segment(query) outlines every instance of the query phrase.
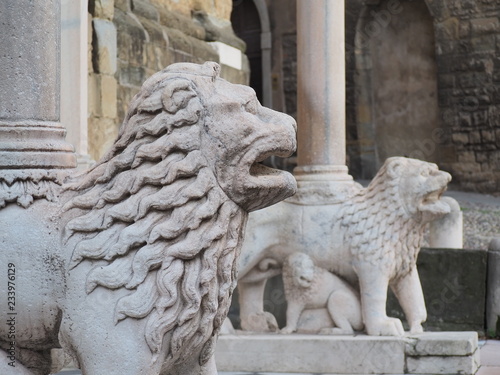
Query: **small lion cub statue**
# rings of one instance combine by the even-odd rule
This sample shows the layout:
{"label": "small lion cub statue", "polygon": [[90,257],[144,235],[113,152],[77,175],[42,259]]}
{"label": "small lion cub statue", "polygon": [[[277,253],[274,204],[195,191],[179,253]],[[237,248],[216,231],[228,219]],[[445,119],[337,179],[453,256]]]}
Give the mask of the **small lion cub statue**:
{"label": "small lion cub statue", "polygon": [[318,333],[341,335],[352,334],[363,329],[363,324],[359,294],[346,282],[337,276],[322,268],[315,266],[313,260],[305,253],[295,252],[285,260],[282,271],[285,294],[288,305],[286,315],[286,325],[280,333],[291,333],[297,331],[300,316],[305,309],[326,308],[336,328],[324,328]]}

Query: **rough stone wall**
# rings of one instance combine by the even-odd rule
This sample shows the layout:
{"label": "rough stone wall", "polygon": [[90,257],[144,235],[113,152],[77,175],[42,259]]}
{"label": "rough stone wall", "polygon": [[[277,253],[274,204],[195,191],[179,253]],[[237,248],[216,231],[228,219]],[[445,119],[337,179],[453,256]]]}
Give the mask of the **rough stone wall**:
{"label": "rough stone wall", "polygon": [[[92,19],[92,66],[89,75],[89,152],[95,160],[103,155],[114,139],[127,110],[129,102],[139,90],[143,82],[154,73],[175,62],[189,62],[202,63],[206,61],[220,62],[220,54],[208,43],[218,41],[244,52],[245,44],[234,35],[229,20],[232,2],[228,0],[203,1],[199,0],[90,0],[89,9]],[[248,61],[242,54],[242,68],[238,69],[222,64],[222,77],[236,83],[247,83],[249,75]]]}
{"label": "rough stone wall", "polygon": [[98,160],[111,145],[118,132],[117,103],[117,81],[115,77],[117,70],[117,54],[116,29],[113,23],[114,11],[114,0],[90,0],[89,5],[89,33],[90,53],[88,85],[88,103],[89,109],[88,130],[89,154],[94,160]]}
{"label": "rough stone wall", "polygon": [[[426,2],[433,18],[436,48],[439,116],[439,136],[433,138],[434,146],[439,149],[439,161],[440,167],[451,172],[455,183],[463,189],[491,193],[500,192],[500,58],[500,5],[499,1],[483,0],[479,1],[427,0]],[[363,111],[356,112],[355,107],[360,96],[353,83],[357,63],[347,55],[347,116],[348,152],[354,167],[350,169],[356,177],[364,176],[359,167],[366,141],[362,139],[363,131],[358,125],[362,120]],[[346,18],[346,43],[353,45],[357,24],[365,1],[356,0],[349,3]],[[403,3],[403,0],[391,0],[393,6]]]}
{"label": "rough stone wall", "polygon": [[487,0],[475,1],[454,1],[448,0],[439,2],[431,8],[436,17],[435,26],[439,75],[438,81],[439,95],[439,104],[441,111],[443,127],[446,131],[442,144],[443,149],[441,165],[452,173],[455,182],[465,189],[491,193],[500,193],[500,28],[500,2]]}

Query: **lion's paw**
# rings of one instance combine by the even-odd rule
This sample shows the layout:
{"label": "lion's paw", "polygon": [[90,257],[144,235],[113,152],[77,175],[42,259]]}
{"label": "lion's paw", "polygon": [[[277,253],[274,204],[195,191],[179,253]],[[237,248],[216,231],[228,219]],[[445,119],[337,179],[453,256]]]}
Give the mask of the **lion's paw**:
{"label": "lion's paw", "polygon": [[279,329],[276,319],[271,313],[267,312],[258,312],[247,315],[241,322],[242,329],[247,331],[262,332],[277,332]]}
{"label": "lion's paw", "polygon": [[410,329],[410,333],[413,334],[419,334],[424,332],[422,331],[424,331],[422,326],[419,321],[419,323],[415,323],[411,324]]}
{"label": "lion's paw", "polygon": [[404,329],[401,320],[395,318],[385,317],[387,318],[368,323],[366,325],[366,330],[369,335],[378,336],[404,336]]}
{"label": "lion's paw", "polygon": [[284,328],[279,331],[282,334],[290,334],[296,331],[295,330],[295,329],[290,326],[285,326]]}

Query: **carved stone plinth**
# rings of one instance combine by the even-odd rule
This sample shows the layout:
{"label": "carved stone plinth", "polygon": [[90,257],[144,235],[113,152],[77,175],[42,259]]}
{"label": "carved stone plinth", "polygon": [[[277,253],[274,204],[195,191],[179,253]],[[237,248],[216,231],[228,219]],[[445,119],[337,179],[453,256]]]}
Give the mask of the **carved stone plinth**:
{"label": "carved stone plinth", "polygon": [[220,337],[216,352],[216,361],[219,371],[277,373],[293,373],[308,374],[312,373],[361,375],[368,374],[422,374],[437,375],[454,374],[472,375],[476,373],[479,367],[479,354],[477,332],[435,332],[402,337],[342,336],[318,335],[302,335],[298,334],[288,335],[271,334],[265,335],[229,335]]}

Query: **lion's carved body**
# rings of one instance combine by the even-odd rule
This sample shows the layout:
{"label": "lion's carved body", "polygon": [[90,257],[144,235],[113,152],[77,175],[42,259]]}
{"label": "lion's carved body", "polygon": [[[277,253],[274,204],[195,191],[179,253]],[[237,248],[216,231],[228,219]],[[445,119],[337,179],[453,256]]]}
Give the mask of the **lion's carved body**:
{"label": "lion's carved body", "polygon": [[[217,334],[227,314],[236,279],[237,262],[248,211],[267,206],[293,194],[296,185],[289,174],[271,172],[254,164],[271,154],[289,155],[295,149],[295,123],[290,117],[261,107],[251,89],[219,79],[219,66],[213,62],[202,65],[175,64],[151,77],[133,101],[113,147],[91,170],[68,180],[64,186],[59,203],[35,202],[30,209],[20,212],[18,225],[28,225],[28,217],[43,214],[48,220],[35,225],[41,240],[51,244],[46,251],[51,260],[44,263],[36,256],[24,263],[44,274],[48,262],[57,263],[57,272],[52,272],[54,290],[40,289],[45,311],[36,308],[37,302],[20,300],[19,305],[26,306],[31,320],[25,335],[18,334],[18,353],[25,353],[14,374],[49,374],[51,360],[47,350],[61,346],[70,353],[86,375],[108,374],[147,375],[216,374],[213,357]],[[30,341],[30,333],[50,328],[43,337],[42,332],[36,344]],[[35,288],[40,279],[26,277],[23,282],[27,288]],[[7,333],[0,329],[0,349],[8,346]],[[0,372],[11,375],[0,350]],[[0,260],[9,259],[9,254],[1,252]],[[44,252],[35,247],[33,254]]]}
{"label": "lion's carved body", "polygon": [[242,328],[249,330],[267,330],[261,323],[270,318],[260,309],[261,303],[253,297],[261,294],[255,290],[263,287],[266,278],[275,274],[288,255],[294,252],[302,252],[308,254],[318,266],[333,272],[360,289],[365,326],[370,334],[390,334],[397,335],[402,333],[401,323],[389,318],[374,322],[369,321],[373,315],[385,315],[385,301],[389,284],[396,293],[413,330],[417,331],[421,329],[420,323],[426,319],[425,306],[416,268],[416,262],[425,226],[428,222],[449,212],[449,207],[438,199],[450,179],[449,174],[439,171],[435,165],[414,159],[392,158],[387,161],[367,188],[358,187],[346,201],[331,203],[318,201],[316,205],[304,204],[294,198],[250,215],[240,263],[240,277],[239,284]]}

